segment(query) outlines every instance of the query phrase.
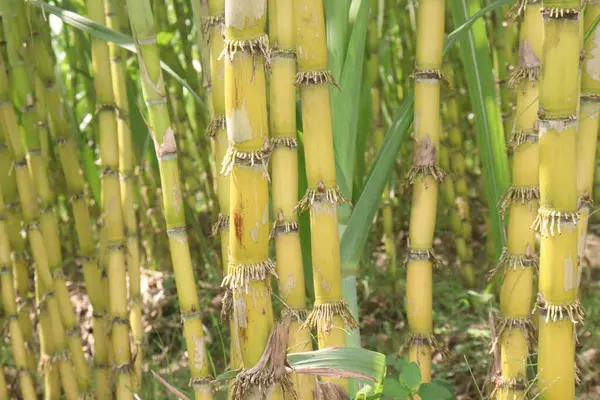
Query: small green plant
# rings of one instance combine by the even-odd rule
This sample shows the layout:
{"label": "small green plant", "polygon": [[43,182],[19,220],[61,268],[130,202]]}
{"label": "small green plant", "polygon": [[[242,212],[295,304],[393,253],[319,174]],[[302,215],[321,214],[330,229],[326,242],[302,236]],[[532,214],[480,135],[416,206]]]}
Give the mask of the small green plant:
{"label": "small green plant", "polygon": [[412,400],[417,398],[416,396],[422,400],[451,400],[456,398],[448,387],[446,382],[435,380],[430,383],[422,383],[421,371],[415,362],[410,362],[405,358],[397,359],[396,355],[390,355],[387,360],[389,370],[397,372],[386,377],[381,383],[374,386],[366,385],[357,393],[356,400],[372,400],[376,399],[389,400],[403,400],[407,399]]}

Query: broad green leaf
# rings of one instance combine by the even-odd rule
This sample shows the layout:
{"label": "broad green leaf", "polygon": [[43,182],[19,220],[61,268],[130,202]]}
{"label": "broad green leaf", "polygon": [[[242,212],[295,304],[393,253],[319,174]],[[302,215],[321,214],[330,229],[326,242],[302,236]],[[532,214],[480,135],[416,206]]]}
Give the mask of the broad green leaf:
{"label": "broad green leaf", "polygon": [[347,227],[341,239],[341,255],[343,275],[355,274],[374,217],[376,212],[384,189],[391,176],[393,166],[406,133],[413,120],[413,103],[414,99],[411,92],[406,98],[399,110],[394,121],[389,130],[377,155],[365,184],[363,191],[352,213]]}
{"label": "broad green leaf", "polygon": [[383,394],[383,399],[405,400],[411,392],[411,390],[405,386],[401,384],[398,380],[394,378],[389,377],[384,379]]}
{"label": "broad green leaf", "polygon": [[348,198],[352,198],[352,189],[355,160],[356,141],[358,126],[358,115],[363,74],[364,58],[366,37],[369,18],[369,0],[355,0],[359,6],[347,50],[339,82],[340,90],[331,90],[332,124],[336,159],[339,165],[338,180],[343,179],[347,189],[344,193]]}
{"label": "broad green leaf", "polygon": [[[305,285],[307,293],[307,297],[310,299],[314,299],[314,291],[312,265],[311,240],[309,213],[303,213],[299,215],[299,232],[301,243],[301,248],[303,260],[303,269],[305,280]],[[305,165],[304,149],[303,134],[299,131],[298,136],[298,193],[301,198],[307,190],[307,181]],[[301,128],[302,126],[301,118],[299,118],[297,127]]]}
{"label": "broad green leaf", "polygon": [[[108,28],[76,13],[36,0],[30,0],[29,3],[46,11],[55,15],[65,23],[77,29],[85,32],[97,38],[108,42],[112,42],[133,53],[137,53],[137,49],[133,38],[129,36]],[[179,75],[168,65],[161,61],[161,68],[175,79],[179,83],[188,90],[201,107],[207,110],[204,100],[195,92],[190,84]]]}
{"label": "broad green leaf", "polygon": [[586,29],[584,39],[584,43],[591,39],[592,35],[594,35],[596,28],[600,22],[600,15],[598,15],[589,27]]}
{"label": "broad green leaf", "polygon": [[309,352],[288,354],[288,360],[292,367],[294,367],[298,373],[306,373],[312,370],[318,371],[322,369],[335,372],[336,369],[341,372],[355,374],[354,377],[360,380],[365,381],[378,382],[384,379],[385,371],[385,357],[383,354],[361,348],[339,347],[341,348],[330,348]]}
{"label": "broad green leaf", "polygon": [[349,11],[352,0],[324,0],[324,8],[326,21],[328,56],[328,62],[330,70],[336,79],[339,80],[341,76],[343,64],[345,59],[348,39]]}
{"label": "broad green leaf", "polygon": [[414,361],[405,365],[400,372],[399,379],[398,377],[399,382],[405,385],[412,390],[418,388],[421,383],[421,372],[419,367]]}
{"label": "broad green leaf", "polygon": [[436,382],[430,383],[425,383],[420,386],[418,393],[422,400],[447,400],[452,398],[452,394],[450,390]]}
{"label": "broad green leaf", "polygon": [[[490,46],[484,20],[479,20],[473,24],[472,28],[459,41],[459,48],[463,66],[465,73],[470,100],[475,116],[475,123],[477,134],[477,144],[483,168],[486,195],[490,217],[490,223],[493,236],[494,252],[497,260],[500,256],[505,240],[502,220],[496,208],[499,200],[509,185],[509,173],[501,113],[497,95],[491,57],[489,50]],[[478,0],[451,0],[452,15],[455,25],[462,26],[481,8]]]}

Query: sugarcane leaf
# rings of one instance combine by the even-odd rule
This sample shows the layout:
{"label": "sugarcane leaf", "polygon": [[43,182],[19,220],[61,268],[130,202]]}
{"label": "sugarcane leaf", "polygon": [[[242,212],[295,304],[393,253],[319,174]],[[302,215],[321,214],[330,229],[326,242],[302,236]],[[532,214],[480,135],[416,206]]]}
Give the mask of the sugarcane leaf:
{"label": "sugarcane leaf", "polygon": [[374,217],[384,189],[391,176],[393,166],[406,133],[413,120],[413,112],[414,98],[411,92],[405,99],[397,113],[396,117],[387,134],[381,147],[378,152],[364,187],[363,192],[355,206],[341,240],[341,252],[342,268],[353,270],[358,263],[361,255]]}
{"label": "sugarcane leaf", "polygon": [[[482,172],[485,179],[485,188],[490,220],[495,258],[499,258],[505,241],[503,225],[501,218],[495,207],[509,184],[509,176],[508,159],[505,150],[504,131],[500,107],[496,90],[495,79],[485,21],[479,20],[473,24],[472,29],[459,39],[459,51],[467,82],[467,87],[475,118],[475,123],[477,135],[477,145],[483,168]],[[470,16],[476,13],[480,6],[479,0],[451,0],[452,17],[455,25],[462,26],[468,21]]]}
{"label": "sugarcane leaf", "polygon": [[[303,270],[305,278],[305,286],[308,298],[314,299],[314,291],[312,265],[311,240],[309,213],[301,213],[299,216],[299,233],[300,237],[303,262]],[[307,189],[307,181],[305,165],[304,146],[304,138],[302,132],[298,132],[298,190],[299,196],[303,196]],[[302,124],[301,117],[299,119],[297,127],[301,128]]]}
{"label": "sugarcane leaf", "polygon": [[[108,28],[76,13],[36,0],[30,0],[28,3],[55,15],[68,25],[107,42],[111,42],[133,53],[137,53],[137,49],[134,40],[131,36],[126,35]],[[160,64],[162,69],[170,75],[180,84],[185,87],[199,105],[206,111],[208,110],[204,101],[193,89],[191,85],[178,74],[168,65],[161,61]]]}
{"label": "sugarcane leaf", "polygon": [[584,42],[587,42],[590,38],[591,40],[592,34],[593,36],[596,29],[596,28],[600,22],[600,15],[598,15],[589,27],[586,29],[584,38]]}
{"label": "sugarcane leaf", "polygon": [[365,46],[369,13],[369,2],[365,0],[354,0],[354,6],[358,7],[355,20],[339,80],[340,89],[331,91],[332,120],[335,154],[339,167],[338,174],[343,181],[346,188],[345,195],[350,198],[352,197],[352,188],[354,172],[356,143],[358,124],[358,115],[363,73]]}
{"label": "sugarcane leaf", "polygon": [[335,78],[339,81],[342,71],[342,69],[346,55],[347,42],[348,40],[347,36],[349,21],[349,11],[352,0],[325,0],[324,5],[326,21],[328,56],[328,62],[330,70]]}

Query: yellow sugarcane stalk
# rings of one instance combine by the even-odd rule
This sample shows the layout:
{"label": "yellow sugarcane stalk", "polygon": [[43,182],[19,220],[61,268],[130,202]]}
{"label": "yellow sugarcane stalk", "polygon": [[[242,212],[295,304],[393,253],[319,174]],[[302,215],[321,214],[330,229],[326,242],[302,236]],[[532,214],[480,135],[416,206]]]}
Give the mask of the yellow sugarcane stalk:
{"label": "yellow sugarcane stalk", "polygon": [[29,276],[25,239],[21,236],[21,227],[22,215],[15,176],[12,172],[12,167],[14,161],[3,131],[2,120],[0,117],[0,172],[0,189],[3,193],[5,205],[6,228],[12,250],[11,259],[13,268],[12,272],[14,276],[16,291],[19,297],[17,300],[19,308],[19,322],[27,351],[26,353],[28,369],[33,374],[36,370],[36,357],[33,345],[33,326],[30,317],[32,311],[34,294],[30,293],[30,279],[34,278]]}
{"label": "yellow sugarcane stalk", "polygon": [[[126,262],[128,273],[129,291],[130,321],[135,358],[135,387],[138,392],[142,386],[142,372],[144,335],[142,324],[142,305],[139,245],[137,229],[137,220],[134,208],[135,195],[133,181],[134,175],[132,141],[129,119],[129,108],[126,81],[126,52],[116,44],[110,42],[109,47],[111,58],[111,70],[113,77],[113,90],[115,97],[115,104],[118,110],[117,117],[117,129],[119,148],[119,164],[121,199],[126,240]],[[108,27],[126,33],[128,29],[128,20],[124,11],[125,4],[116,0],[106,0]]]}
{"label": "yellow sugarcane stalk", "polygon": [[[279,294],[285,308],[282,312],[282,319],[287,313],[292,315],[289,331],[288,348],[290,353],[309,351],[313,350],[310,330],[299,329],[307,316],[304,273],[298,222],[298,216],[295,209],[298,199],[298,164],[296,122],[296,88],[294,84],[296,69],[295,44],[292,0],[270,0],[268,5],[269,11],[269,36],[271,45],[270,116],[270,123],[272,154],[272,192],[275,221],[271,234],[275,241],[276,259],[276,268],[279,279]],[[302,399],[312,399],[315,381],[313,377],[295,374],[294,378],[295,390]]]}
{"label": "yellow sugarcane stalk", "polygon": [[422,382],[429,382],[431,378],[431,353],[441,348],[433,334],[432,307],[432,268],[435,257],[432,249],[435,224],[439,182],[445,177],[445,173],[437,164],[441,125],[440,115],[440,85],[443,80],[442,71],[442,49],[444,33],[444,0],[425,0],[419,3],[417,19],[417,49],[416,53],[414,131],[416,147],[412,168],[407,175],[407,182],[413,186],[413,190],[409,234],[409,247],[407,259],[407,275],[406,304],[410,333],[407,341],[402,350],[408,350],[409,360],[418,364],[421,370]]}
{"label": "yellow sugarcane stalk", "polygon": [[268,136],[269,128],[267,119],[265,69],[269,61],[269,44],[265,29],[267,14],[266,0],[225,0],[225,43],[221,56],[224,60],[225,115],[229,147],[222,163],[221,173],[230,176],[230,203],[229,260],[227,273],[221,285],[229,288],[232,299],[228,302],[237,336],[244,371],[236,377],[232,389],[232,398],[258,398],[272,391],[273,398],[283,398],[278,383],[286,390],[293,390],[290,377],[282,366],[271,363],[263,366],[263,353],[268,355],[267,343],[274,322],[271,300],[271,278],[275,274],[275,266],[269,257],[269,248],[268,165],[271,149]]}
{"label": "yellow sugarcane stalk", "polygon": [[512,185],[504,195],[500,202],[500,210],[502,214],[508,213],[508,235],[507,244],[495,270],[503,275],[500,293],[500,317],[496,333],[497,337],[493,345],[499,347],[500,357],[499,363],[500,369],[494,379],[495,384],[494,397],[499,400],[524,399],[528,386],[527,377],[528,349],[535,340],[530,314],[533,297],[533,274],[538,265],[536,250],[535,233],[529,228],[535,219],[540,197],[539,188],[539,156],[537,119],[539,84],[544,27],[540,10],[541,1],[525,1],[518,13],[523,16],[520,31],[519,65],[513,72],[509,81],[509,87],[516,91],[516,120],[507,147],[512,157]]}
{"label": "yellow sugarcane stalk", "polygon": [[[595,173],[596,148],[598,137],[600,106],[600,28],[596,26],[591,38],[585,44],[585,58],[583,62],[581,80],[581,99],[579,125],[576,148],[577,193],[579,197],[579,203],[580,223],[578,227],[579,237],[578,245],[580,261],[584,256],[588,227],[588,221],[593,203],[594,173]],[[600,1],[588,1],[584,13],[584,31],[586,32],[600,15]]]}
{"label": "yellow sugarcane stalk", "polygon": [[579,218],[577,210],[576,159],[576,138],[580,80],[580,59],[582,43],[581,12],[579,0],[555,0],[543,2],[543,10],[545,37],[542,54],[538,120],[540,165],[539,169],[540,207],[533,227],[539,231],[541,236],[540,253],[539,288],[536,308],[539,318],[538,353],[538,385],[541,393],[540,398],[546,400],[569,400],[575,398],[575,324],[583,322],[584,314],[578,296],[580,273],[578,262],[578,243],[577,225]]}
{"label": "yellow sugarcane stalk", "polygon": [[95,393],[98,399],[105,399],[109,397],[111,391],[109,382],[108,367],[108,352],[106,311],[108,300],[106,276],[101,274],[95,254],[95,235],[88,205],[88,198],[84,188],[85,181],[82,175],[75,144],[71,138],[71,129],[65,116],[68,112],[61,96],[56,79],[54,65],[49,46],[38,39],[44,35],[36,35],[34,39],[34,44],[36,60],[36,71],[45,89],[44,98],[56,151],[62,168],[71,205],[79,244],[76,262],[82,269],[86,285],[87,292],[93,307],[95,383]]}
{"label": "yellow sugarcane stalk", "polygon": [[160,56],[157,44],[152,11],[149,0],[128,0],[127,4],[131,26],[139,50],[138,55],[143,94],[148,110],[151,132],[154,141],[156,153],[159,162],[164,209],[171,256],[175,275],[178,298],[181,310],[191,375],[190,386],[193,388],[196,400],[212,400],[210,371],[204,341],[200,306],[199,304],[187,235],[179,173],[176,142],[168,111],[164,80],[160,63]]}
{"label": "yellow sugarcane stalk", "polygon": [[[205,26],[209,36],[210,46],[210,59],[212,119],[206,130],[206,135],[212,139],[212,150],[218,170],[227,152],[228,144],[226,127],[225,90],[224,59],[220,57],[222,51],[224,47],[224,39],[223,35],[225,0],[209,0],[209,17]],[[226,273],[228,267],[230,212],[230,177],[218,173],[216,179],[219,210],[219,217],[213,228],[213,236],[220,235],[222,264]],[[243,364],[241,357],[238,334],[233,321],[230,317],[230,365],[232,369],[241,368]],[[231,294],[224,296],[227,302],[231,299]]]}
{"label": "yellow sugarcane stalk", "polygon": [[[317,328],[319,348],[346,346],[345,327],[354,328],[358,326],[350,312],[342,294],[337,206],[341,204],[350,204],[337,186],[334,155],[329,86],[337,85],[328,67],[327,49],[323,3],[319,0],[294,0],[294,24],[298,71],[294,82],[300,89],[304,134],[305,156],[308,189],[296,207],[301,211],[310,210],[310,217],[315,303],[303,327]],[[336,379],[332,380],[348,391],[348,381]]]}
{"label": "yellow sugarcane stalk", "polygon": [[[41,151],[38,133],[35,128],[38,124],[34,97],[29,86],[29,73],[24,67],[24,59],[17,42],[24,39],[22,28],[18,23],[18,12],[22,4],[5,0],[0,3],[4,18],[4,31],[8,45],[8,56],[11,67],[12,78],[15,83],[15,100],[21,108],[24,137],[28,147],[27,151],[28,157],[25,156],[25,149],[21,141],[17,119],[9,97],[9,85],[3,57],[0,57],[0,88],[4,102],[1,107],[4,131],[7,137],[15,159],[14,168],[23,217],[36,267],[36,272],[40,280],[38,287],[40,316],[47,315],[51,325],[50,329],[43,330],[45,344],[52,352],[49,358],[45,358],[40,361],[43,369],[49,371],[53,365],[58,364],[65,393],[68,399],[77,399],[79,393],[67,345],[60,311],[72,311],[70,303],[59,306],[59,301],[64,298],[65,290],[60,290],[64,283],[51,269],[50,266],[59,267],[53,271],[60,271],[60,265],[51,264],[51,255],[47,250],[46,236],[41,233],[48,225],[50,215],[40,215],[37,197],[48,193],[48,185],[41,175],[46,173],[44,164],[41,158]],[[56,394],[56,389],[49,388],[48,393]],[[33,181],[31,174],[38,180]]]}
{"label": "yellow sugarcane stalk", "polygon": [[[0,186],[0,276],[1,298],[10,337],[13,358],[18,372],[20,390],[22,395],[25,400],[35,400],[36,398],[33,376],[28,366],[28,362],[24,338],[21,329],[17,307],[11,262],[11,250],[5,214],[5,206],[2,190]],[[0,399],[3,398],[0,391]]]}
{"label": "yellow sugarcane stalk", "polygon": [[[135,388],[129,336],[129,317],[126,279],[124,222],[119,179],[119,156],[118,127],[116,115],[116,107],[108,44],[100,39],[92,38],[92,65],[97,104],[97,113],[100,141],[100,157],[102,172],[101,182],[102,212],[101,219],[102,223],[101,234],[106,245],[101,247],[107,271],[109,295],[108,309],[110,321],[111,346],[109,352],[114,358],[112,367],[116,378],[116,399],[132,399]],[[90,0],[86,2],[89,19],[102,25],[106,25],[105,5],[104,1]]]}

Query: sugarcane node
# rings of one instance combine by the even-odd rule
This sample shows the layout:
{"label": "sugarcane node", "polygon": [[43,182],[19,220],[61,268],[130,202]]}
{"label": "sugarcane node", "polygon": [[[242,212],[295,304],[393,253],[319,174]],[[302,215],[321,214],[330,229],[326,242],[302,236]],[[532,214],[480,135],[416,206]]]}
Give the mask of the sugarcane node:
{"label": "sugarcane node", "polygon": [[404,261],[404,267],[407,267],[411,261],[431,261],[432,265],[436,268],[440,268],[444,266],[443,264],[437,256],[432,248],[425,249],[409,248],[408,253]]}
{"label": "sugarcane node", "polygon": [[64,280],[66,279],[64,274],[60,266],[61,265],[57,266],[51,267],[51,275],[53,279],[57,279]]}
{"label": "sugarcane node", "polygon": [[94,369],[99,370],[108,370],[110,368],[109,365],[105,364],[94,363],[93,365]]}
{"label": "sugarcane node", "polygon": [[307,189],[304,196],[302,198],[294,208],[294,213],[298,210],[301,212],[308,210],[316,203],[323,203],[327,202],[332,204],[353,206],[349,199],[345,197],[338,185],[337,186],[333,188],[326,188],[323,192],[319,192],[318,188],[316,189]]}
{"label": "sugarcane node", "polygon": [[140,307],[144,306],[143,305],[143,301],[142,297],[140,293],[136,293],[136,294],[131,295],[128,301],[128,305],[130,309],[133,305]]}
{"label": "sugarcane node", "polygon": [[586,209],[590,210],[589,209],[593,208],[594,202],[594,200],[590,195],[589,191],[586,190],[583,195],[578,198],[578,203],[577,207],[578,211],[579,211]]}
{"label": "sugarcane node", "polygon": [[545,115],[545,111],[540,107],[538,111],[538,125],[540,129],[539,134],[540,138],[547,130],[551,130],[557,133],[559,133],[571,127],[575,127],[577,124],[577,116],[574,114],[567,114],[554,116],[550,118]]}
{"label": "sugarcane node", "polygon": [[350,399],[344,388],[332,382],[321,382],[315,378],[316,383],[315,387],[313,391],[314,400],[348,400]]}
{"label": "sugarcane node", "polygon": [[278,235],[287,234],[295,232],[298,232],[299,228],[298,222],[292,220],[284,221],[279,220],[274,223],[273,227],[270,231],[269,235],[269,239],[275,239]]}
{"label": "sugarcane node", "polygon": [[250,291],[251,282],[256,281],[267,281],[271,276],[277,279],[279,279],[275,270],[275,265],[271,259],[267,259],[258,263],[238,264],[229,264],[227,275],[222,279],[221,287],[227,287],[233,291],[236,290],[243,290],[247,295]]}
{"label": "sugarcane node", "polygon": [[[500,390],[523,391],[528,390],[528,385],[526,377],[507,377],[496,374],[492,379],[494,386],[489,398],[495,398]],[[524,397],[518,397],[522,399]]]}
{"label": "sugarcane node", "polygon": [[327,85],[331,85],[335,87],[339,90],[341,90],[341,88],[337,82],[331,71],[325,70],[327,71],[310,71],[300,72],[296,73],[294,81],[294,86],[309,87],[314,86]]}
{"label": "sugarcane node", "polygon": [[504,217],[506,213],[512,204],[517,203],[524,205],[529,202],[539,202],[540,196],[540,191],[538,186],[511,186],[503,195],[499,201],[497,206],[499,209],[502,216]]}
{"label": "sugarcane node", "polygon": [[298,146],[298,142],[296,138],[292,137],[288,137],[278,136],[279,137],[274,137],[270,139],[271,148],[274,150],[282,148],[296,149]]}
{"label": "sugarcane node", "polygon": [[539,140],[539,132],[537,122],[533,129],[529,130],[514,131],[507,143],[506,150],[509,155],[515,152],[518,147],[524,145],[528,143],[537,143]]}
{"label": "sugarcane node", "polygon": [[224,48],[221,54],[219,55],[218,60],[220,60],[224,57],[231,62],[233,61],[236,53],[240,53],[249,54],[252,58],[255,64],[257,57],[263,57],[265,68],[270,69],[270,49],[268,35],[262,35],[255,38],[247,40],[248,39],[224,39]]}
{"label": "sugarcane node", "polygon": [[540,233],[541,236],[548,237],[553,237],[562,233],[561,225],[566,224],[571,224],[576,226],[580,218],[580,214],[577,212],[557,210],[555,209],[544,207],[539,207],[537,215],[530,228]]}
{"label": "sugarcane node", "polygon": [[50,355],[46,354],[42,354],[38,363],[38,372],[43,376],[51,372],[54,367],[53,363],[55,363]]}
{"label": "sugarcane node", "polygon": [[226,119],[224,115],[218,115],[213,117],[208,125],[205,130],[205,135],[210,138],[215,138],[216,134],[221,130],[226,128]]}
{"label": "sugarcane node", "polygon": [[11,274],[11,267],[7,264],[0,264],[0,275],[6,275]]}
{"label": "sugarcane node", "polygon": [[96,260],[95,256],[77,256],[75,260],[76,266],[77,264],[80,268],[81,267],[86,264],[90,263],[94,263],[97,261]]}
{"label": "sugarcane node", "polygon": [[118,170],[112,168],[111,166],[107,165],[103,168],[103,169],[100,176],[100,179],[111,177],[118,177],[119,173]]}
{"label": "sugarcane node", "polygon": [[334,327],[334,317],[337,316],[341,317],[345,326],[351,329],[355,329],[358,328],[358,323],[350,311],[348,303],[343,300],[338,300],[340,301],[323,303],[315,301],[313,308],[306,318],[300,329],[315,329],[319,332],[327,334],[331,332]]}
{"label": "sugarcane node", "polygon": [[497,348],[505,331],[509,336],[514,328],[521,331],[526,342],[529,348],[533,348],[537,340],[536,329],[530,317],[514,317],[502,316],[495,321],[494,323],[497,334],[493,339],[490,347],[489,354],[493,354]]}
{"label": "sugarcane node", "polygon": [[206,376],[204,377],[199,377],[191,378],[188,383],[188,386],[192,388],[198,388],[204,386],[212,386],[214,379],[212,376]]}
{"label": "sugarcane node", "polygon": [[186,236],[187,234],[187,230],[185,226],[177,226],[179,227],[174,227],[167,229],[167,236],[172,237],[177,237]]}
{"label": "sugarcane node", "polygon": [[58,146],[62,148],[66,147],[69,144],[70,140],[69,138],[61,137],[57,137],[59,138],[55,138],[54,143]]}
{"label": "sugarcane node", "polygon": [[183,323],[195,319],[201,319],[202,317],[202,312],[198,310],[197,309],[196,311],[194,306],[190,312],[182,313],[181,315],[181,319]]}
{"label": "sugarcane node", "polygon": [[[520,89],[524,94],[528,82],[532,86],[530,87],[535,87],[540,78],[541,74],[541,65],[535,66],[520,66],[513,70],[509,79],[508,85],[509,89],[514,90]],[[537,57],[532,49],[533,57]]]}
{"label": "sugarcane node", "polygon": [[591,103],[600,103],[600,94],[594,93],[587,93],[585,92],[580,95],[580,97],[582,102]]}
{"label": "sugarcane node", "polygon": [[134,372],[133,362],[126,362],[128,363],[124,363],[117,365],[113,366],[111,370],[113,374],[118,375],[130,375]]}
{"label": "sugarcane node", "polygon": [[27,162],[26,158],[24,158],[18,161],[15,160],[14,163],[15,168],[26,168],[27,166]]}
{"label": "sugarcane node", "polygon": [[539,268],[539,258],[533,254],[511,254],[505,246],[502,251],[501,256],[495,267],[489,272],[488,281],[490,281],[500,272],[502,272],[502,281],[508,271],[515,271],[519,268],[523,270],[529,268]]}
{"label": "sugarcane node", "polygon": [[223,14],[219,15],[214,15],[208,16],[202,25],[202,31],[204,36],[207,36],[212,28],[220,26],[224,26],[225,22],[225,18]]}
{"label": "sugarcane node", "polygon": [[30,375],[29,369],[28,371],[27,368],[23,367],[19,368],[18,369],[18,376],[22,378]]}
{"label": "sugarcane node", "polygon": [[270,398],[270,391],[274,386],[279,385],[287,398],[298,399],[291,376],[290,372],[288,372],[287,349],[291,316],[289,316],[275,324],[270,334],[263,353],[258,362],[252,368],[244,369],[236,376],[231,389],[233,399],[245,399],[252,395],[259,396],[264,400]]}
{"label": "sugarcane node", "polygon": [[162,143],[159,143],[155,135],[152,135],[154,142],[156,154],[159,161],[165,161],[177,158],[177,148],[174,131],[170,125],[164,133]]}
{"label": "sugarcane node", "polygon": [[450,354],[447,348],[434,337],[436,336],[432,333],[420,333],[410,332],[405,343],[401,346],[399,350],[399,354],[405,354],[411,347],[415,347],[428,346],[433,352],[437,352],[441,355],[443,360],[447,360],[449,358]]}
{"label": "sugarcane node", "polygon": [[532,313],[536,313],[545,320],[546,324],[550,322],[556,322],[568,319],[574,324],[583,323],[585,316],[585,312],[582,305],[578,299],[569,304],[554,304],[550,303],[545,299],[544,294],[540,292],[537,297],[536,303]]}
{"label": "sugarcane node", "polygon": [[110,243],[106,245],[105,252],[107,254],[111,252],[122,252],[124,251],[126,247],[124,243],[120,242],[116,243]]}
{"label": "sugarcane node", "polygon": [[100,319],[104,319],[107,315],[106,311],[94,311],[92,315],[93,318]]}
{"label": "sugarcane node", "polygon": [[230,218],[228,214],[219,213],[218,219],[217,220],[214,224],[211,231],[211,237],[215,237],[219,235],[221,232],[226,231],[229,229],[230,223]]}
{"label": "sugarcane node", "polygon": [[96,114],[98,114],[102,112],[116,112],[117,107],[116,104],[97,104],[96,107]]}
{"label": "sugarcane node", "polygon": [[295,319],[298,324],[302,326],[306,320],[308,316],[310,311],[306,309],[299,309],[287,307],[284,307],[281,311],[281,317],[280,315],[281,321],[285,319],[289,316],[291,316],[291,318]]}
{"label": "sugarcane node", "polygon": [[577,20],[581,11],[581,8],[562,8],[556,7],[548,8],[542,7],[541,10],[543,17],[549,19],[558,19],[573,20]]}
{"label": "sugarcane node", "polygon": [[277,47],[273,47],[271,50],[271,59],[277,58],[290,59],[296,59],[296,53],[294,50],[290,49],[281,49]]}
{"label": "sugarcane node", "polygon": [[411,76],[415,81],[439,81],[443,83],[446,87],[450,87],[448,80],[444,75],[442,70],[434,69],[429,69],[421,70],[417,68]]}
{"label": "sugarcane node", "polygon": [[228,176],[233,170],[234,166],[243,167],[254,167],[260,165],[263,167],[267,178],[270,182],[268,175],[268,163],[270,158],[271,150],[268,146],[262,149],[251,151],[242,151],[235,149],[234,145],[230,145],[226,153],[222,162],[222,167],[220,173],[224,176]]}
{"label": "sugarcane node", "polygon": [[51,357],[51,361],[52,363],[71,360],[70,359],[70,352],[66,349],[62,351],[56,351]]}
{"label": "sugarcane node", "polygon": [[7,202],[5,205],[5,210],[9,212],[15,212],[19,210],[21,210],[20,202],[18,201],[14,201],[16,202]]}

